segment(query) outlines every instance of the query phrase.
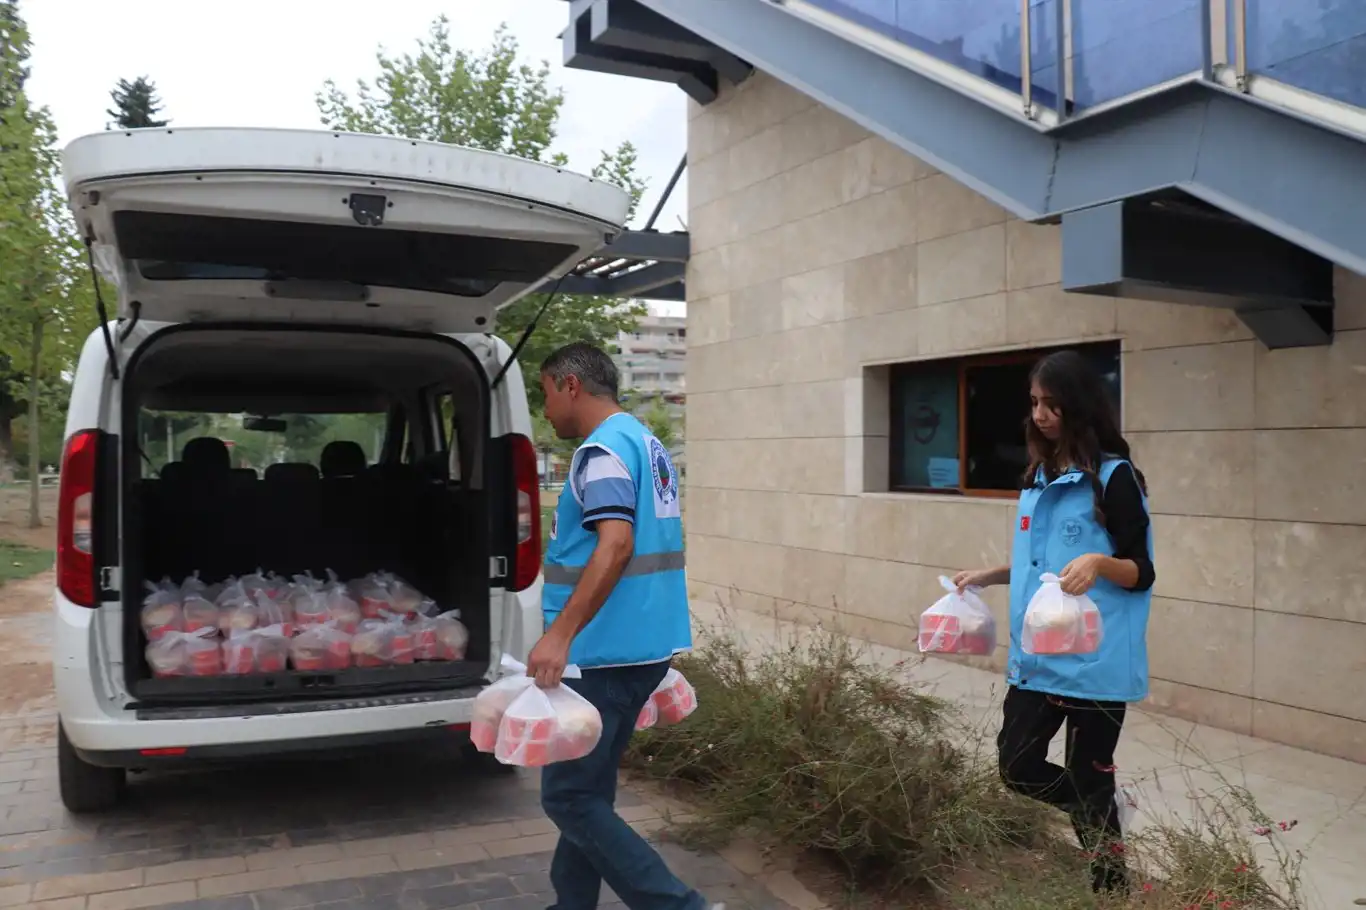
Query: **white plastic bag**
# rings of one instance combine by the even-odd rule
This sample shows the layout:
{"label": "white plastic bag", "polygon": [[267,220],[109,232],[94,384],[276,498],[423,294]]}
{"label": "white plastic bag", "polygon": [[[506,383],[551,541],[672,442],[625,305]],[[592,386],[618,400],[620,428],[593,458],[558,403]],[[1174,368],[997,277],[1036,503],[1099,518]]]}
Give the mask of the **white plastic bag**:
{"label": "white plastic bag", "polygon": [[344,670],[351,666],[351,648],[352,636],[331,622],[307,626],[290,643],[291,659],[296,670],[304,671]]}
{"label": "white plastic bag", "polygon": [[381,617],[376,619],[365,619],[360,622],[350,644],[354,663],[357,668],[368,668],[412,663],[414,659],[414,647],[413,632],[404,621],[404,616],[381,610]]}
{"label": "white plastic bag", "polygon": [[222,662],[217,629],[204,628],[194,632],[171,631],[147,646],[146,659],[156,677],[180,676],[213,676],[222,672]]}
{"label": "white plastic bag", "polygon": [[697,706],[697,698],[694,688],[678,670],[670,668],[660,683],[651,695],[646,707],[638,718],[636,729],[645,729],[640,724],[648,719],[647,714],[653,709],[653,723],[645,725],[665,727],[679,723],[693,713]]}
{"label": "white plastic bag", "polygon": [[935,653],[991,655],[996,647],[996,624],[992,614],[980,596],[980,588],[972,585],[959,594],[955,583],[945,575],[938,578],[946,593],[920,616],[918,644],[921,653]]}
{"label": "white plastic bag", "polygon": [[323,591],[329,620],[335,622],[344,631],[355,633],[362,616],[360,607],[350,595],[347,586],[341,583],[332,571],[328,570],[329,581]]}
{"label": "white plastic bag", "polygon": [[469,632],[460,620],[460,610],[453,610],[431,615],[424,615],[430,610],[439,609],[430,601],[425,601],[419,615],[412,623],[414,639],[415,659],[451,661],[464,659],[469,639]]}
{"label": "white plastic bag", "polygon": [[184,631],[184,622],[180,592],[179,588],[168,580],[164,580],[159,584],[144,582],[149,592],[142,604],[140,614],[141,625],[148,641],[157,642],[171,633]]}
{"label": "white plastic bag", "polygon": [[[542,690],[526,672],[526,666],[504,654],[501,665],[506,675],[476,696],[471,733],[475,746],[482,751],[491,751],[501,763],[525,767],[538,767],[557,762],[575,760],[587,755],[597,746],[602,734],[602,719],[596,708],[580,695],[564,685]],[[562,674],[567,678],[581,678],[579,667],[569,665]],[[490,727],[496,730],[490,743]]]}
{"label": "white plastic bag", "polygon": [[240,675],[256,673],[277,673],[286,671],[290,645],[282,625],[276,624],[260,628],[236,632],[223,642],[223,673],[230,675]]}
{"label": "white plastic bag", "polygon": [[1085,595],[1075,596],[1063,593],[1058,576],[1046,573],[1040,576],[1041,585],[1029,602],[1024,618],[1021,643],[1024,653],[1046,655],[1095,653],[1099,648],[1103,632],[1100,612],[1092,600]]}
{"label": "white plastic bag", "polygon": [[239,581],[226,587],[218,599],[219,615],[219,629],[225,638],[256,628],[259,624],[260,614],[258,607],[248,592],[245,582]]}

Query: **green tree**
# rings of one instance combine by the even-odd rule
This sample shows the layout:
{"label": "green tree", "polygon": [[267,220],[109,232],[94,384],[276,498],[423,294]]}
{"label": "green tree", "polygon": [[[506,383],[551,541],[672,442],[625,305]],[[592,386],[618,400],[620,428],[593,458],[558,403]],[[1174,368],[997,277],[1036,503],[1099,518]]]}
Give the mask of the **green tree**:
{"label": "green tree", "polygon": [[661,397],[655,397],[641,414],[639,418],[666,449],[672,449],[676,442],[676,434],[674,417]]}
{"label": "green tree", "polygon": [[[551,153],[564,95],[550,84],[548,63],[534,65],[520,61],[520,46],[504,25],[495,32],[491,45],[479,53],[454,48],[448,19],[438,18],[413,52],[392,57],[381,49],[377,54],[378,75],[371,81],[359,80],[352,96],[329,79],[315,98],[323,122],[329,129],[387,134],[472,147],[562,165],[569,163],[563,153]],[[607,348],[620,332],[634,327],[647,310],[638,302],[574,295],[560,295],[550,305],[520,357],[533,409],[540,408],[544,396],[535,378],[541,362],[553,349],[572,341],[586,341]],[[603,153],[591,173],[626,189],[633,198],[632,214],[646,186],[636,172],[637,152],[629,142],[617,148]],[[513,345],[546,301],[545,295],[531,294],[499,311],[495,333]]]}
{"label": "green tree", "polygon": [[130,81],[121,79],[110,93],[114,106],[106,112],[112,120],[112,125],[120,129],[153,128],[166,126],[170,121],[156,118],[163,108],[154,85],[145,75]]}
{"label": "green tree", "polygon": [[[55,379],[74,362],[81,325],[89,323],[87,301],[90,282],[71,217],[57,191],[58,164],[55,130],[46,108],[32,106],[25,92],[30,40],[15,0],[0,2],[0,115],[0,353],[8,364],[22,369],[10,375],[9,397],[27,401],[28,475],[35,480],[40,473],[42,426],[39,419],[46,381]],[[36,527],[40,522],[37,483],[32,483],[29,524]]]}

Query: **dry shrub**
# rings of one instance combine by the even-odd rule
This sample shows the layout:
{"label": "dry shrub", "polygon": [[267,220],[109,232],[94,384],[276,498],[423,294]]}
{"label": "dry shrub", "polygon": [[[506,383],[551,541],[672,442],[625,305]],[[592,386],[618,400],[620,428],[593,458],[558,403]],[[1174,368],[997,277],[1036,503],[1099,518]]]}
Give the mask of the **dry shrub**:
{"label": "dry shrub", "polygon": [[1000,845],[1029,846],[1044,832],[1041,809],[1004,791],[993,769],[986,767],[947,736],[948,705],[920,692],[895,672],[862,659],[858,649],[843,635],[818,631],[757,655],[746,655],[736,635],[715,635],[702,653],[682,658],[676,664],[697,690],[700,709],[682,725],[637,736],[627,757],[631,766],[657,779],[686,782],[698,788],[699,819],[687,833],[695,840],[726,841],[738,831],[751,830],[778,844],[823,853],[838,860],[854,882],[894,886],[942,881],[956,866]]}
{"label": "dry shrub", "polygon": [[834,859],[854,894],[904,895],[907,887],[929,886],[943,905],[970,910],[1099,910],[1140,907],[1155,910],[1302,910],[1297,857],[1276,849],[1270,875],[1258,860],[1259,830],[1275,825],[1258,813],[1245,792],[1234,789],[1202,798],[1191,820],[1153,819],[1125,845],[1136,890],[1132,897],[1093,896],[1079,849],[1066,836],[1063,815],[1006,791],[997,777],[991,743],[966,741],[951,706],[918,690],[897,667],[878,666],[843,634],[818,629],[786,636],[775,645],[755,649],[731,628],[710,631],[703,649],[675,662],[698,692],[699,708],[684,724],[635,736],[627,756],[627,765],[650,778],[686,786],[697,807],[694,820],[679,830],[691,842],[719,845],[744,832],[765,843]]}

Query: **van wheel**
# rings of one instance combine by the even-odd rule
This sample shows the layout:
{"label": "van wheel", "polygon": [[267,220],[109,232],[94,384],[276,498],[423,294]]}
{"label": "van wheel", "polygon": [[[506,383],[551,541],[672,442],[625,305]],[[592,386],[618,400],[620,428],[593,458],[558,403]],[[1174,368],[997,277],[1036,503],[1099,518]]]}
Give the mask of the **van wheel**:
{"label": "van wheel", "polygon": [[516,767],[501,763],[492,754],[478,751],[472,743],[465,743],[462,747],[462,759],[471,768],[478,773],[486,775],[508,775],[516,772]]}
{"label": "van wheel", "polygon": [[99,767],[83,761],[76,752],[59,723],[57,743],[60,798],[67,809],[74,814],[96,813],[114,809],[122,799],[126,790],[126,773],[124,769]]}

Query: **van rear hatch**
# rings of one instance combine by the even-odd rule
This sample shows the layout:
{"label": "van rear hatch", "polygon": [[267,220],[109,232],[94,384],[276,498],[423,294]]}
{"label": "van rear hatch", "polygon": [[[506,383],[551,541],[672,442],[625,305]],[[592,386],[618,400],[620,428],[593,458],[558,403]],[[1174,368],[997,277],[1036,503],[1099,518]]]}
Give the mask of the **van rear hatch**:
{"label": "van rear hatch", "polygon": [[308,131],[248,129],[180,129],[100,133],[76,140],[65,149],[62,173],[82,236],[92,243],[98,268],[119,287],[119,315],[167,322],[234,321],[345,323],[444,333],[488,332],[496,310],[571,268],[618,234],[628,214],[629,196],[614,186],[546,164],[470,149],[381,136]]}

